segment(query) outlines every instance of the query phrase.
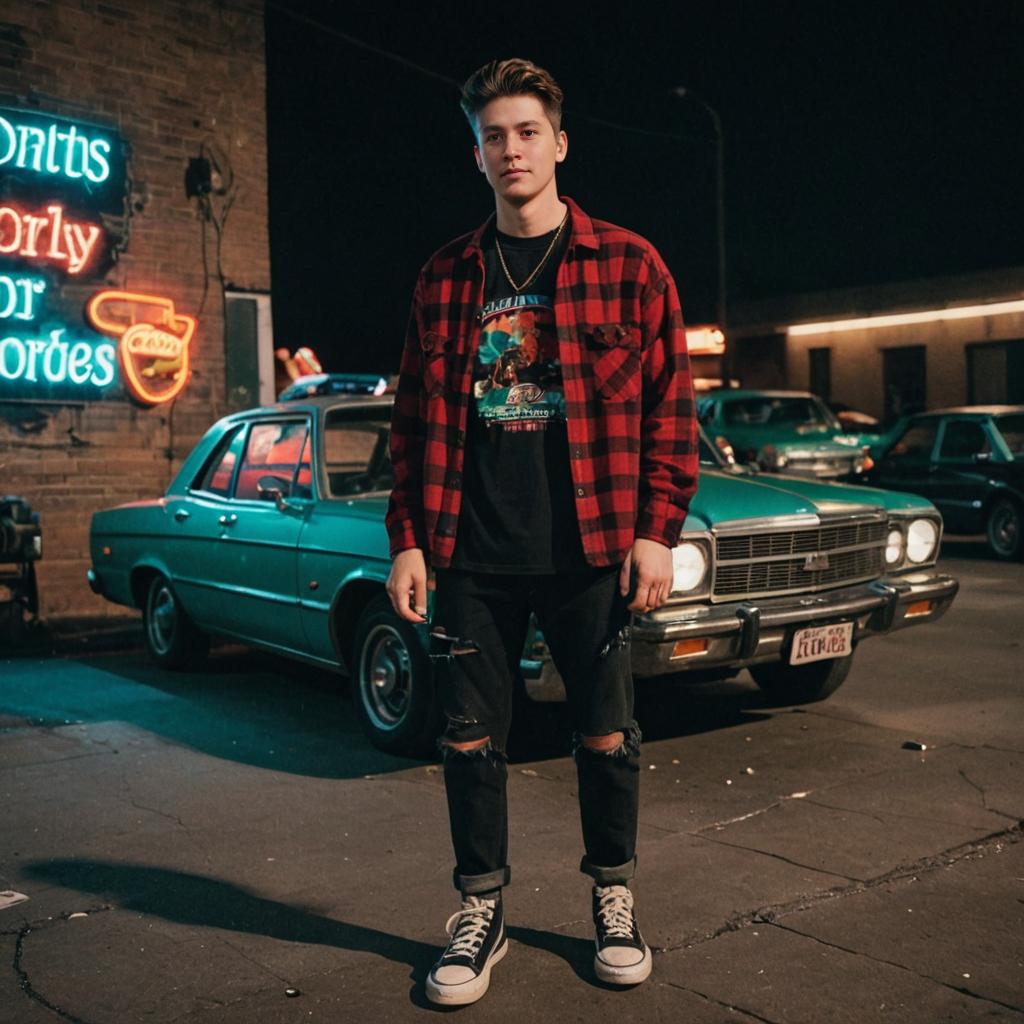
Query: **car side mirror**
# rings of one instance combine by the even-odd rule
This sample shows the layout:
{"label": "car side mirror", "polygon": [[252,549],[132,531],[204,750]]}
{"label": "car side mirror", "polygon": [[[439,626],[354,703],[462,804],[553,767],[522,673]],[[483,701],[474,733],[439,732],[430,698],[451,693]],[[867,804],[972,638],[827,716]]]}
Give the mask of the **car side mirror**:
{"label": "car side mirror", "polygon": [[987,464],[991,462],[992,458],[992,452],[979,452],[972,455],[972,460],[977,464]]}
{"label": "car side mirror", "polygon": [[267,475],[260,478],[257,482],[257,492],[261,499],[274,502],[279,511],[284,511],[285,509],[298,507],[285,499],[285,487],[289,486],[282,478],[271,475]]}

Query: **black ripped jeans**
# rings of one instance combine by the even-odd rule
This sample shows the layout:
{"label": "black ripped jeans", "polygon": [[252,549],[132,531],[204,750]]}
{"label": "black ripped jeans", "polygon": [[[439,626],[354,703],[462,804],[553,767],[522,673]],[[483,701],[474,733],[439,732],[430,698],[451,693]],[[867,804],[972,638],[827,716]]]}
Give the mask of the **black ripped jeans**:
{"label": "black ripped jeans", "polygon": [[[506,744],[512,716],[513,690],[531,613],[535,613],[554,662],[565,683],[572,726],[584,847],[581,869],[603,885],[628,882],[634,872],[639,789],[639,731],[633,717],[633,691],[628,632],[632,616],[618,588],[619,566],[550,576],[482,574],[458,570],[438,570],[431,634],[439,691],[449,725],[440,739],[445,756],[444,774],[456,864],[453,882],[465,894],[486,892],[507,884],[511,874],[507,863]],[[625,743],[609,753],[591,751],[582,744],[582,737],[606,735],[622,730]],[[448,745],[490,738],[480,750],[463,752]]]}

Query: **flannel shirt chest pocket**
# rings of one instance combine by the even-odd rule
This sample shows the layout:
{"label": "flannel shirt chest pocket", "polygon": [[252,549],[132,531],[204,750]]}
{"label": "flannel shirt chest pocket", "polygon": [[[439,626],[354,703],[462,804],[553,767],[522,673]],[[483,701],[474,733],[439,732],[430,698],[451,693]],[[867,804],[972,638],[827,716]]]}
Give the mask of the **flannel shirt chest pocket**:
{"label": "flannel shirt chest pocket", "polygon": [[452,354],[455,349],[455,339],[431,331],[424,334],[420,340],[422,351],[423,385],[427,395],[432,398],[442,396],[447,389],[451,368]]}
{"label": "flannel shirt chest pocket", "polygon": [[627,401],[639,397],[642,388],[641,371],[641,332],[638,324],[625,322],[584,326],[584,337],[592,372],[595,391],[606,401]]}

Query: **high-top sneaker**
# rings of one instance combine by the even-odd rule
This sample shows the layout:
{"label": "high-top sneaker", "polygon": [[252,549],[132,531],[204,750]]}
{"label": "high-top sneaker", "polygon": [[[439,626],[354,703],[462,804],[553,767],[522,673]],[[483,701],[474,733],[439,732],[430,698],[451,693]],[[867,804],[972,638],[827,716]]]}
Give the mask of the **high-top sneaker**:
{"label": "high-top sneaker", "polygon": [[426,995],[434,1004],[459,1005],[473,1003],[484,995],[489,986],[491,967],[504,957],[508,950],[508,942],[504,931],[502,902],[500,897],[489,899],[470,895],[463,898],[462,909],[451,916],[445,926],[450,939],[444,952],[429,974],[426,983]]}
{"label": "high-top sneaker", "polygon": [[642,938],[636,920],[632,893],[625,884],[593,887],[593,915],[596,931],[596,952],[594,964],[598,978],[607,983],[621,985],[639,984],[649,976],[652,966],[652,954]]}

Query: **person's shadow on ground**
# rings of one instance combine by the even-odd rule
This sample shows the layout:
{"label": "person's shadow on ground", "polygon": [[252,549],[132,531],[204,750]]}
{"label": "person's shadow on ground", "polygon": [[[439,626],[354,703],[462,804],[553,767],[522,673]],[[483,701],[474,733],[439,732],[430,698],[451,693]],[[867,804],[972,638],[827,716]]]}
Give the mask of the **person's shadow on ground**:
{"label": "person's shadow on ground", "polygon": [[[25,864],[21,871],[33,880],[93,894],[112,901],[116,906],[179,923],[265,936],[282,941],[327,946],[359,952],[368,952],[410,966],[411,1001],[418,1006],[437,1009],[423,995],[427,975],[442,947],[327,917],[314,911],[265,898],[229,882],[164,868],[80,859],[58,859]],[[513,926],[507,930],[513,940],[562,957],[580,978],[596,984],[590,967],[594,945],[578,938]]]}

